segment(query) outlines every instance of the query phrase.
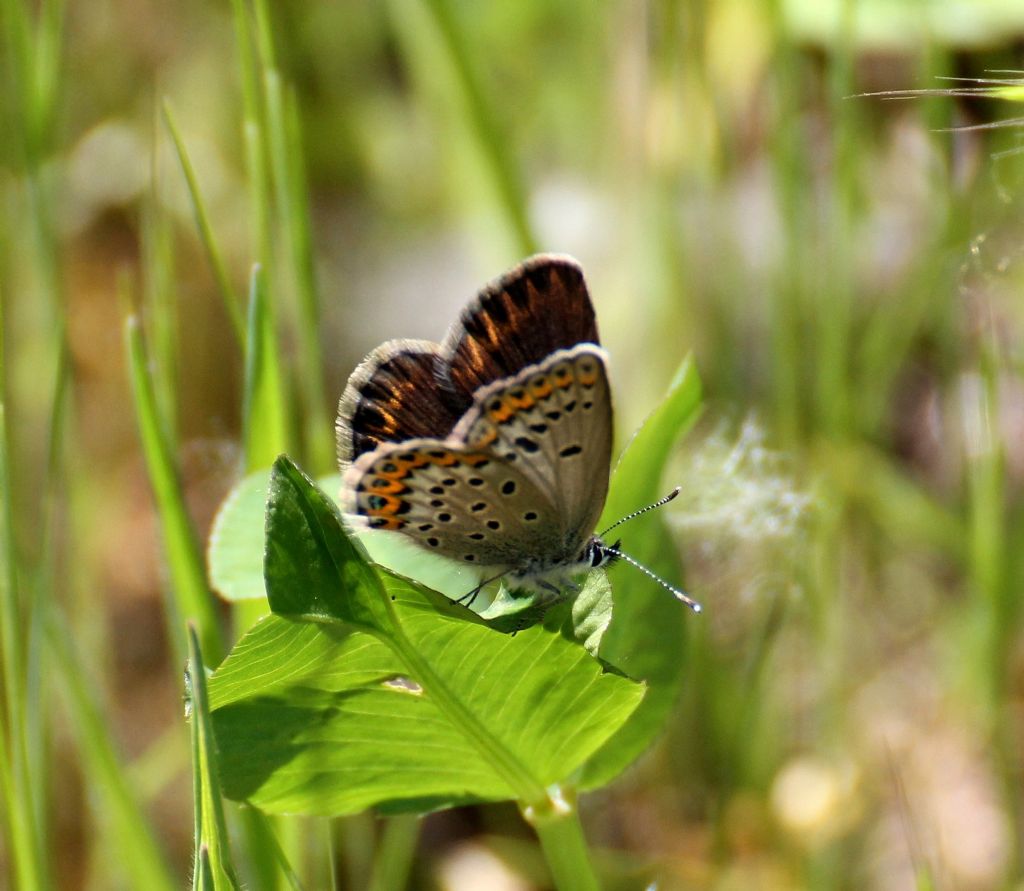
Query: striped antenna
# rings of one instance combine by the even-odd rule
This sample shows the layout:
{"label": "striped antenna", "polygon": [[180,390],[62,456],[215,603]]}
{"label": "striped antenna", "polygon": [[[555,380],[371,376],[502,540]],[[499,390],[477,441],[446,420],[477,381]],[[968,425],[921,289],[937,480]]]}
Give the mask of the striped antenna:
{"label": "striped antenna", "polygon": [[[699,613],[703,610],[701,604],[693,599],[682,590],[672,585],[648,568],[614,546],[605,545],[603,549],[605,553],[610,554],[617,558],[621,558],[631,565],[638,569],[650,578],[672,593],[676,598],[686,605],[695,613]],[[668,500],[676,495],[672,494]]]}
{"label": "striped antenna", "polygon": [[608,532],[620,525],[650,511],[665,505],[677,497],[681,490],[677,485],[670,493],[654,503],[633,512],[620,519],[599,534],[599,537],[603,537]]}
{"label": "striped antenna", "polygon": [[[673,594],[679,600],[691,608],[693,612],[698,613],[702,611],[701,605],[682,590],[672,585],[645,566],[618,548],[618,542],[614,545],[602,545],[603,552],[622,559],[639,570]],[[675,487],[671,492],[654,503],[629,514],[614,523],[600,534],[600,539],[608,532],[620,525],[641,515],[665,505],[678,496],[681,491],[680,487]]]}

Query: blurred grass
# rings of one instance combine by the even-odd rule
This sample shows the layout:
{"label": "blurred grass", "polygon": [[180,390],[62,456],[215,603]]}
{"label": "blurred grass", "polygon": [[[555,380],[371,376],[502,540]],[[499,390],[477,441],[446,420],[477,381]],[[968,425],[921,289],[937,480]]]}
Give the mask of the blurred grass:
{"label": "blurred grass", "polygon": [[[443,0],[307,8],[234,0],[230,7],[70,9],[58,0],[0,0],[0,309],[4,337],[0,359],[0,642],[3,671],[0,873],[16,888],[156,887],[183,882],[192,867],[184,764],[188,756],[179,700],[185,617],[197,619],[209,662],[258,612],[224,614],[209,595],[199,545],[217,499],[236,477],[288,449],[313,473],[331,470],[333,405],[353,364],[384,337],[440,336],[473,288],[535,248],[574,252],[587,268],[615,378],[622,441],[656,401],[681,357],[692,349],[708,396],[708,424],[756,412],[770,445],[784,450],[793,491],[814,494],[811,515],[781,540],[741,516],[681,524],[675,541],[706,614],[659,630],[682,654],[683,695],[665,741],[591,806],[589,835],[659,864],[667,886],[782,888],[1007,887],[1020,878],[1024,848],[1020,714],[1024,665],[1019,601],[1024,575],[1020,158],[1014,129],[954,134],[934,128],[1017,117],[1013,85],[988,98],[888,102],[847,97],[872,90],[940,86],[937,76],[1016,67],[1024,18],[1015,4],[978,3],[953,31],[949,4],[772,2],[477,4]],[[249,888],[319,887],[344,874],[398,887],[405,863],[419,887],[468,844],[518,832],[502,810],[430,818],[431,848],[416,849],[414,826],[266,821],[228,808],[239,875]],[[693,498],[710,497],[721,482],[710,477]],[[135,434],[130,379],[144,435]],[[280,871],[276,845],[299,878]],[[138,857],[109,858],[127,844]]]}

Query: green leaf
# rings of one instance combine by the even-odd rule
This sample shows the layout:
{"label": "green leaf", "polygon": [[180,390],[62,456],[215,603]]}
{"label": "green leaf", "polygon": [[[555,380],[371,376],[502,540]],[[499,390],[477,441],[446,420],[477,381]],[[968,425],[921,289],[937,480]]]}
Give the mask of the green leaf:
{"label": "green leaf", "polygon": [[207,561],[211,587],[222,597],[230,601],[266,597],[263,573],[263,557],[267,492],[269,484],[269,470],[260,470],[246,477],[235,486],[221,505],[215,518],[207,547]]}
{"label": "green leaf", "polygon": [[[630,676],[648,682],[649,693],[629,721],[585,767],[580,783],[583,788],[602,786],[633,762],[659,733],[678,694],[684,666],[685,622],[700,621],[667,591],[628,565],[619,564],[609,571],[613,578],[612,620],[601,642],[600,657]],[[653,412],[628,446],[615,470],[600,529],[665,494],[661,487],[664,466],[680,437],[694,424],[700,412],[701,382],[689,357],[677,372],[661,405]],[[631,521],[623,530],[623,550],[673,580],[678,571],[673,544],[656,511]]]}
{"label": "green leaf", "polygon": [[613,616],[613,596],[611,586],[606,573],[600,569],[590,572],[580,593],[572,603],[571,615],[574,638],[595,657],[599,655],[601,642]]}
{"label": "green leaf", "polygon": [[373,631],[384,631],[391,624],[384,608],[383,588],[360,547],[345,531],[338,506],[315,486],[286,456],[280,456],[272,468],[266,516],[266,547],[264,557],[264,573],[270,606],[276,614],[314,619],[339,620]]}
{"label": "green leaf", "polygon": [[550,786],[564,780],[627,719],[642,699],[644,687],[604,669],[562,631],[569,606],[553,609],[544,622],[514,636],[501,634],[436,592],[386,571],[375,571],[345,532],[335,505],[284,458],[275,463],[268,510],[267,579],[273,609],[289,613],[265,618],[244,637],[211,680],[211,698],[225,793],[271,811],[319,814],[350,814],[374,805],[391,812],[421,812],[462,802],[511,799],[543,807]]}
{"label": "green leaf", "polygon": [[[515,793],[486,755],[418,682],[416,672],[387,643],[361,631],[270,616],[246,634],[210,682],[224,794],[270,811],[330,815],[355,813],[375,805],[388,812],[424,812],[462,803],[516,798]],[[563,779],[620,725],[641,699],[643,687],[607,673],[580,648],[547,627],[536,626],[511,638],[475,623],[436,613],[414,585],[390,578],[388,586],[423,657],[462,707],[545,786]]]}

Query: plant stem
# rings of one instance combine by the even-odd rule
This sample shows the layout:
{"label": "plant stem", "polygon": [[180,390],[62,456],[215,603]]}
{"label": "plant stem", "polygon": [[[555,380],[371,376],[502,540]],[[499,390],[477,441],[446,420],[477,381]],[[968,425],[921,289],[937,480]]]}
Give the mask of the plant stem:
{"label": "plant stem", "polygon": [[413,815],[402,815],[391,818],[384,827],[382,835],[374,857],[372,882],[369,891],[395,891],[407,887],[420,829],[420,819]]}
{"label": "plant stem", "polygon": [[561,891],[596,891],[600,886],[592,865],[574,797],[565,789],[556,786],[549,788],[548,807],[543,809],[527,808],[523,810],[524,817],[536,830],[555,887]]}

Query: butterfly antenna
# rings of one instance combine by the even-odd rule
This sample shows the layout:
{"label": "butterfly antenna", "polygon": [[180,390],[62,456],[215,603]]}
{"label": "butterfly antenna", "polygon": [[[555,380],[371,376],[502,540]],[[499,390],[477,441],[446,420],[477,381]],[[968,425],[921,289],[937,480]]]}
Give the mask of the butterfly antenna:
{"label": "butterfly antenna", "polygon": [[[699,613],[703,610],[701,604],[693,599],[682,590],[667,582],[647,567],[614,546],[605,546],[604,551],[609,554],[622,559],[639,570],[673,594],[679,600],[686,605],[695,613]],[[672,494],[659,503],[672,499],[678,493],[678,489]],[[647,510],[652,508],[644,508]]]}
{"label": "butterfly antenna", "polygon": [[601,538],[610,531],[620,525],[650,511],[665,505],[674,499],[679,495],[681,488],[677,486],[667,495],[652,504],[635,511],[621,518],[599,534]]}

